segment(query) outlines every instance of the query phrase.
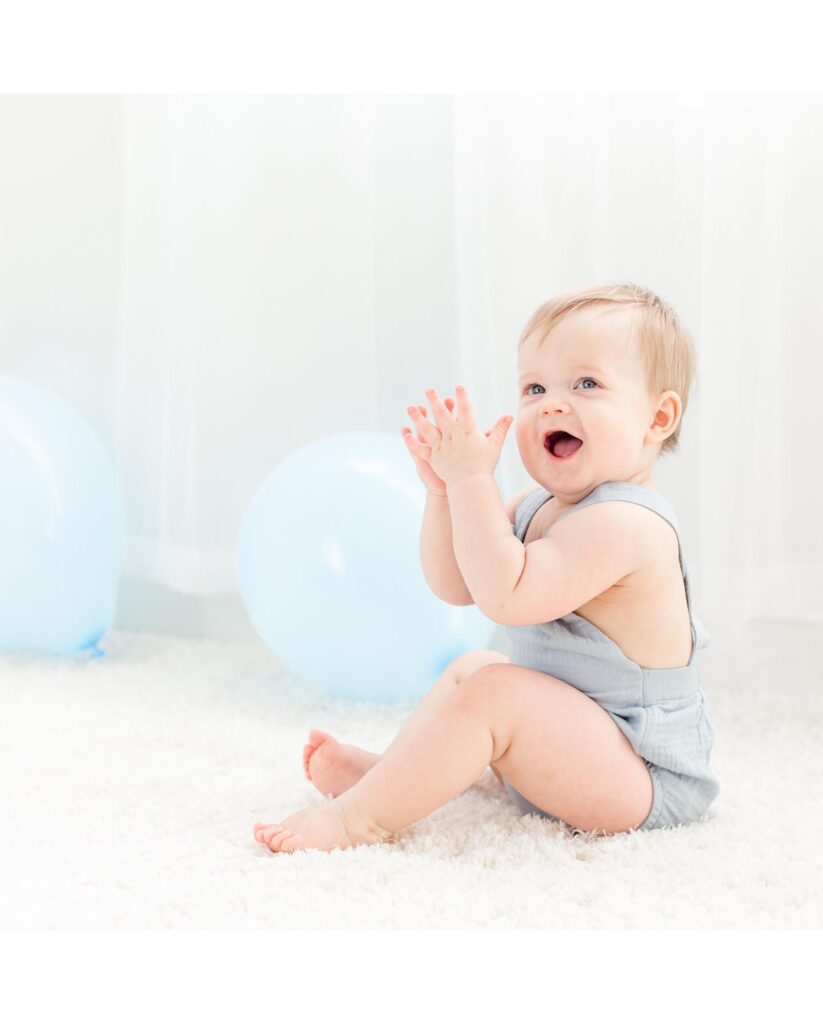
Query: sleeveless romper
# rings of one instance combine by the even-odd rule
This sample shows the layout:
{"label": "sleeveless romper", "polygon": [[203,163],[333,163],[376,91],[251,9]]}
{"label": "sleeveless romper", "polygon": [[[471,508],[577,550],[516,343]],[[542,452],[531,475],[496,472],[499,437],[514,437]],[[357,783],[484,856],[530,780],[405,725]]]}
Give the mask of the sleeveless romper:
{"label": "sleeveless romper", "polygon": [[[688,570],[683,554],[677,521],[673,509],[662,495],[638,484],[605,481],[557,519],[593,503],[616,500],[629,501],[647,507],[669,522],[676,534],[691,627],[692,647],[687,666],[671,668],[645,668],[628,658],[618,645],[596,626],[574,612],[543,625],[505,626],[511,662],[547,673],[576,687],[606,710],[647,765],[653,784],[653,803],[648,817],[638,829],[651,829],[698,821],[719,793],[719,784],[708,767],[715,731],[700,684],[696,653],[707,646],[711,637],[692,612]],[[552,495],[542,487],[525,497],[516,510],[513,531],[522,542],[532,517]],[[525,812],[560,820],[536,807],[505,781],[509,794]]]}

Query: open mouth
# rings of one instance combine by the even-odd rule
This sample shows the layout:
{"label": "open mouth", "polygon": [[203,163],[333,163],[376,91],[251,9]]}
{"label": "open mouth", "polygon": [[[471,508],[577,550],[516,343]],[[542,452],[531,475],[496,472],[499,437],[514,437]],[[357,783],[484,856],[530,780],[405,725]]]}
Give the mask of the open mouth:
{"label": "open mouth", "polygon": [[572,458],[583,445],[582,440],[562,430],[549,432],[544,440],[544,444],[552,459],[559,461],[564,461]]}

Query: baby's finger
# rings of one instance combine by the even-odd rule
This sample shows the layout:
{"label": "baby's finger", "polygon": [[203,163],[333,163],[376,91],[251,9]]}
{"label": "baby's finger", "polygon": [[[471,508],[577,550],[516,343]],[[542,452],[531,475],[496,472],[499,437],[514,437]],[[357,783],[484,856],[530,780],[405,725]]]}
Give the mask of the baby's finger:
{"label": "baby's finger", "polygon": [[438,435],[438,431],[419,410],[417,406],[409,406],[406,411],[414,421],[418,431],[418,436],[422,442],[431,445]]}
{"label": "baby's finger", "polygon": [[466,390],[461,385],[457,385],[456,390],[458,409],[458,421],[467,433],[475,432],[476,426],[473,411],[470,404]]}
{"label": "baby's finger", "polygon": [[[444,399],[444,404],[446,405],[450,412],[452,412],[455,404],[454,399],[448,397]],[[428,411],[425,405],[420,404],[418,408],[425,417]]]}
{"label": "baby's finger", "polygon": [[441,430],[448,429],[449,425],[455,423],[448,408],[441,399],[434,388],[431,387],[426,389],[426,393],[429,399],[437,425]]}
{"label": "baby's finger", "polygon": [[[418,405],[417,407],[420,411],[424,420],[424,422],[428,424],[427,415],[428,411],[425,405]],[[420,427],[420,422],[417,423],[418,429],[418,440],[425,444],[426,440]]]}
{"label": "baby's finger", "polygon": [[406,442],[407,448],[412,456],[428,462],[431,457],[431,447],[420,442],[408,428],[404,428],[404,439]]}

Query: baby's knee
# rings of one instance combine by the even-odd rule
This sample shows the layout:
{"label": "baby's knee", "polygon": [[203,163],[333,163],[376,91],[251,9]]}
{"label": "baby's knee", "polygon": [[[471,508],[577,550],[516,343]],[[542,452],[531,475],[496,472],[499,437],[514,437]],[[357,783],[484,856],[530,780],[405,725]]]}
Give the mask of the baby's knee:
{"label": "baby's knee", "polygon": [[430,693],[435,694],[438,698],[448,696],[454,691],[461,681],[487,665],[504,662],[508,663],[510,659],[496,651],[484,649],[466,652],[450,662],[431,688]]}
{"label": "baby's knee", "polygon": [[487,665],[505,663],[509,663],[510,659],[506,656],[497,651],[489,649],[483,649],[464,653],[450,663],[448,670],[453,677],[454,681],[459,684],[465,678]]}

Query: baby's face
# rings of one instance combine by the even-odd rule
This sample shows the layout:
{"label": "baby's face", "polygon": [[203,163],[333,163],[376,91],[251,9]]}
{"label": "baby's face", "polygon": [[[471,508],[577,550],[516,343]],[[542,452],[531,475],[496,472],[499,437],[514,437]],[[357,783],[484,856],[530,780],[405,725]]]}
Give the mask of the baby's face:
{"label": "baby's face", "polygon": [[[660,447],[645,437],[654,417],[655,402],[648,391],[636,333],[632,328],[635,310],[595,305],[565,316],[538,348],[536,335],[526,339],[519,350],[518,409],[515,434],[523,463],[531,477],[562,500],[577,502],[602,481],[646,481]],[[555,455],[544,446],[549,431],[564,431],[583,441],[582,445],[562,444]]]}

